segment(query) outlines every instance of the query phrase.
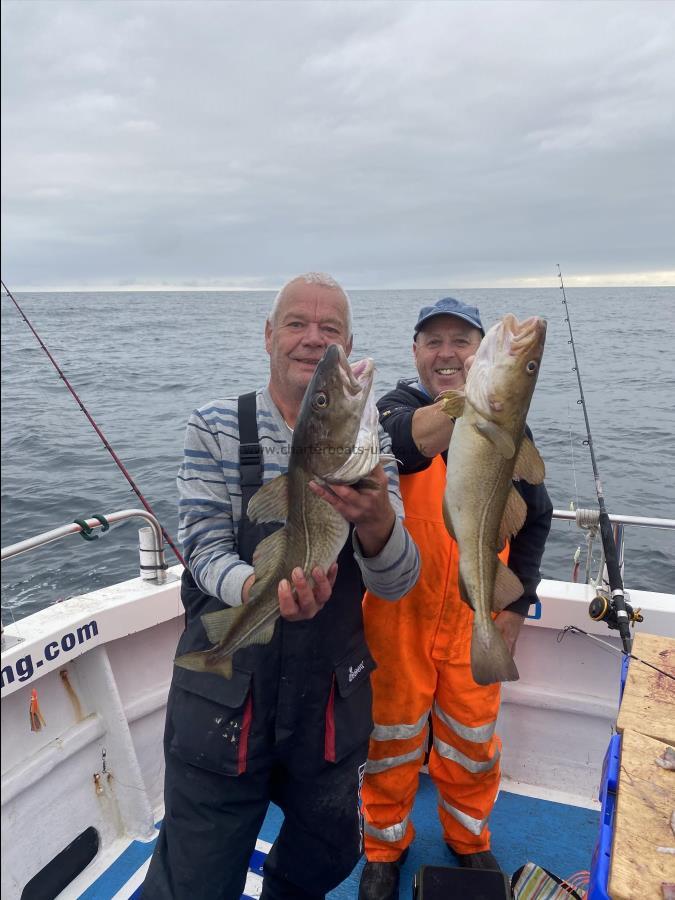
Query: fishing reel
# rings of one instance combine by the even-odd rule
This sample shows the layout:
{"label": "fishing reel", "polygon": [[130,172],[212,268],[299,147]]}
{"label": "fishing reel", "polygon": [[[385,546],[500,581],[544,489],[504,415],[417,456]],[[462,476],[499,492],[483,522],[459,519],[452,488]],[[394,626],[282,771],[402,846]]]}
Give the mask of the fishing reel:
{"label": "fishing reel", "polygon": [[[604,621],[610,629],[619,630],[616,606],[609,598],[599,592],[589,605],[589,617],[595,621]],[[634,625],[643,621],[643,617],[640,609],[634,609],[627,599],[627,594],[624,594],[624,600],[625,608],[630,624]]]}

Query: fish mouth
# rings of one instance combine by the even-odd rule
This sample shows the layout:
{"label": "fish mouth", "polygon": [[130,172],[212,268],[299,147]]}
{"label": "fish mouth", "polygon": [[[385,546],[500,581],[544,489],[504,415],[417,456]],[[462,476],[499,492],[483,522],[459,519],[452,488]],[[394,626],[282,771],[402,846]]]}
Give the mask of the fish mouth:
{"label": "fish mouth", "polygon": [[503,335],[504,347],[512,356],[521,357],[527,354],[535,354],[539,358],[543,352],[547,326],[546,320],[540,317],[534,316],[520,322],[511,314],[507,314],[503,321]]}
{"label": "fish mouth", "polygon": [[335,469],[321,474],[315,471],[314,476],[326,483],[353,484],[367,476],[378,463],[379,457],[378,413],[372,389],[374,380],[375,365],[373,359],[367,357],[350,365],[342,346],[332,344],[326,352],[325,358],[331,364],[337,367],[340,383],[356,430],[349,439],[349,452],[342,465]]}
{"label": "fish mouth", "polygon": [[364,405],[372,387],[375,368],[373,359],[367,357],[354,363],[350,364],[343,348],[338,345],[334,345],[337,349],[340,375],[346,392],[355,397],[363,393],[362,401]]}

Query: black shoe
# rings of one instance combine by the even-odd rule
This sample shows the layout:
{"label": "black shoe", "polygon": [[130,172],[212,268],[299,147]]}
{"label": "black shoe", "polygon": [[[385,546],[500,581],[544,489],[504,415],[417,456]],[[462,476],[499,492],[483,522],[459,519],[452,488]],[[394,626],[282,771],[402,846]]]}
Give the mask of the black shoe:
{"label": "black shoe", "polygon": [[461,867],[468,868],[501,871],[501,867],[495,857],[490,850],[470,854],[459,854],[455,853]]}
{"label": "black shoe", "polygon": [[409,852],[407,848],[397,860],[390,862],[367,862],[363,869],[359,885],[358,900],[398,900],[399,892],[400,868]]}

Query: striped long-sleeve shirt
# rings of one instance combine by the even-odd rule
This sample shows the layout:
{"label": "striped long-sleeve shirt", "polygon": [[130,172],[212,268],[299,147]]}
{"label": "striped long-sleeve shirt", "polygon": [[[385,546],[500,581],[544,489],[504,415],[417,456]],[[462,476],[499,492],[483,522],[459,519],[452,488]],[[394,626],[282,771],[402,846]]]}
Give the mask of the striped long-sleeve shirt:
{"label": "striped long-sleeve shirt", "polygon": [[[179,539],[186,562],[198,586],[205,592],[232,606],[240,604],[243,585],[254,569],[238,556],[237,535],[242,512],[242,500],[239,467],[239,433],[236,396],[208,403],[194,412],[188,421],[183,460],[177,479],[179,498]],[[385,464],[391,503],[397,515],[395,526],[387,543],[376,557],[363,557],[355,533],[353,539],[354,555],[368,589],[382,598],[397,599],[413,587],[419,572],[419,556],[416,546],[402,524],[403,512],[396,463]],[[263,484],[286,472],[290,455],[292,433],[265,388],[256,394],[257,422],[263,462]],[[381,451],[391,454],[391,440],[380,428]]]}

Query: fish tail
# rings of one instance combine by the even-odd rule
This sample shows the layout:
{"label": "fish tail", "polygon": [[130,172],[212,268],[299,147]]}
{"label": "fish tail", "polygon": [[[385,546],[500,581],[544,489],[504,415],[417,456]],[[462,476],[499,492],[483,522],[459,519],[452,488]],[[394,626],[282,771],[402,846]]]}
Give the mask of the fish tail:
{"label": "fish tail", "polygon": [[179,657],[174,660],[175,665],[189,670],[201,672],[207,672],[220,675],[228,679],[232,678],[233,664],[231,656],[216,659],[210,650],[187,653]]}
{"label": "fish tail", "polygon": [[471,667],[473,678],[477,684],[484,685],[500,682],[519,680],[519,674],[512,656],[501,634],[490,618],[485,626],[479,628],[474,625],[474,630],[471,646]]}

